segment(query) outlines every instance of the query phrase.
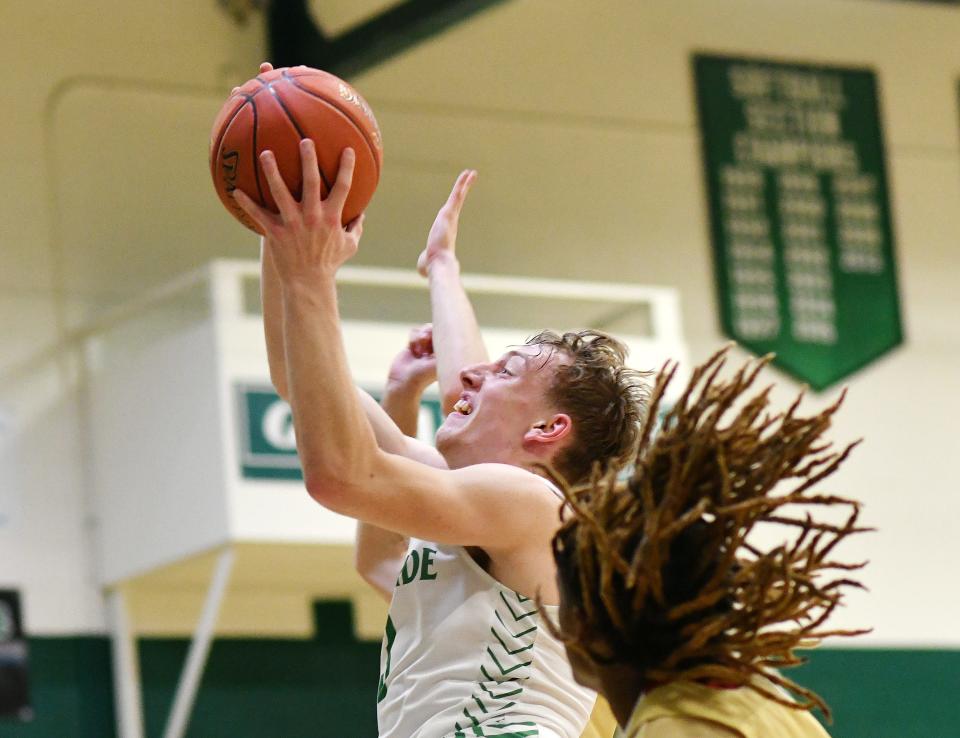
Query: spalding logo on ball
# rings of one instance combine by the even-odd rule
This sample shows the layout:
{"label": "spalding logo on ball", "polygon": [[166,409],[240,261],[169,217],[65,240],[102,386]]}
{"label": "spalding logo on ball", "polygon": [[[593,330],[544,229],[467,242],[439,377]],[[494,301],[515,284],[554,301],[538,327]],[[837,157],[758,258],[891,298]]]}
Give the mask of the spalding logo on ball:
{"label": "spalding logo on ball", "polygon": [[379,181],[383,154],[380,130],[370,106],[350,85],[332,74],[304,66],[276,69],[259,75],[241,86],[226,102],[215,119],[211,134],[209,157],[211,172],[218,196],[230,213],[248,228],[258,230],[234,200],[232,192],[239,188],[259,204],[278,213],[260,165],[259,154],[268,149],[274,152],[280,172],[291,193],[299,200],[302,188],[299,142],[309,137],[315,142],[324,198],[335,180],[342,150],[347,147],[355,149],[356,157],[352,186],[344,208],[343,220],[346,224],[363,212],[371,199]]}

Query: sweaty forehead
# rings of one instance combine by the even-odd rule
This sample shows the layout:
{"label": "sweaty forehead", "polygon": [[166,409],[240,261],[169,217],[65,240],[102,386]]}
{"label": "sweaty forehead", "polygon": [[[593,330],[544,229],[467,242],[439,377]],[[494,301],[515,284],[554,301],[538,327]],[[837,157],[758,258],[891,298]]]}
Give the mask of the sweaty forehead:
{"label": "sweaty forehead", "polygon": [[529,370],[537,371],[550,365],[554,365],[561,357],[556,348],[539,344],[531,344],[518,346],[508,351],[501,357],[500,361],[506,364],[516,365]]}
{"label": "sweaty forehead", "polygon": [[524,345],[512,348],[501,355],[499,361],[504,363],[510,361],[516,362],[529,363],[534,359],[541,358],[545,359],[548,355],[548,350],[540,346]]}

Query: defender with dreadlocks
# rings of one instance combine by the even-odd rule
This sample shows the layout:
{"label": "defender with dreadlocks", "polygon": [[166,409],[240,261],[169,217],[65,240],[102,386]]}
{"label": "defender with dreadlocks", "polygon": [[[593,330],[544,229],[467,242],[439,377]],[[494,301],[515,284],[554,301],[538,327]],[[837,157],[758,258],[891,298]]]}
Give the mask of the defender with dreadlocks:
{"label": "defender with dreadlocks", "polygon": [[[695,370],[684,393],[655,433],[657,410],[677,367],[668,365],[657,376],[633,474],[626,480],[596,472],[590,483],[566,489],[568,518],[553,540],[561,600],[558,637],[565,642],[577,681],[605,694],[627,738],[683,737],[712,738],[809,738],[828,735],[809,712],[815,706],[830,716],[823,699],[775,671],[801,663],[794,649],[810,647],[829,635],[855,635],[865,631],[830,631],[823,626],[848,589],[862,586],[847,575],[862,566],[832,559],[836,545],[848,536],[868,529],[857,526],[858,502],[816,492],[813,486],[839,468],[855,444],[836,450],[822,438],[843,399],[810,418],[798,415],[800,396],[785,413],[768,414],[770,387],[747,396],[767,358],[746,363],[727,382],[719,379],[726,348]],[[762,548],[755,531],[777,525],[793,533],[781,544]],[[820,511],[843,512],[841,524],[823,520]]]}

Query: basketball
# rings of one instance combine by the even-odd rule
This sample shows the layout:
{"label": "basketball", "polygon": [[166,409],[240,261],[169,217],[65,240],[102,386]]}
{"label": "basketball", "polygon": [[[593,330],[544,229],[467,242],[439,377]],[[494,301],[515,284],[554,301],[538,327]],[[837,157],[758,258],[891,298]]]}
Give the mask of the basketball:
{"label": "basketball", "polygon": [[299,142],[306,137],[315,142],[324,198],[336,179],[341,153],[348,146],[357,153],[352,186],[343,211],[343,224],[348,223],[364,211],[371,199],[378,183],[382,164],[382,147],[380,130],[371,108],[352,86],[332,74],[304,66],[275,69],[258,75],[232,93],[213,122],[208,161],[217,193],[227,210],[245,226],[256,231],[260,231],[234,200],[231,193],[239,187],[258,204],[278,213],[258,158],[264,150],[273,150],[282,177],[295,198],[300,199],[302,184]]}

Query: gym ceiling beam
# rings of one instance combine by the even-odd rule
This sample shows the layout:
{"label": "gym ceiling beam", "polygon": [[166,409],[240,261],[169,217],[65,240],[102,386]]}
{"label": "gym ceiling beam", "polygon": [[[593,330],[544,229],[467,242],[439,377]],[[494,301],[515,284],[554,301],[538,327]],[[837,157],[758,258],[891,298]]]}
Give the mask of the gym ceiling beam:
{"label": "gym ceiling beam", "polygon": [[359,74],[380,64],[425,40],[505,0],[405,0],[336,36],[328,37],[315,22],[308,9],[308,0],[272,0],[267,7],[267,23],[270,61],[276,66],[291,66],[301,64],[325,70],[346,78]]}

